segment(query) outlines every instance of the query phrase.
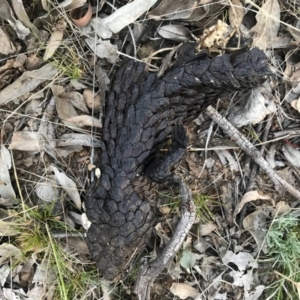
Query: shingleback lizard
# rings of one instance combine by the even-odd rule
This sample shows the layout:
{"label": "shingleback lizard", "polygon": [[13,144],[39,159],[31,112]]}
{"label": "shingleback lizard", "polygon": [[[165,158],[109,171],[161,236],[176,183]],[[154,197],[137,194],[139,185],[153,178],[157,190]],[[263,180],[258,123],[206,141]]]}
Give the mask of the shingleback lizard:
{"label": "shingleback lizard", "polygon": [[[156,183],[165,181],[169,175],[170,168],[180,161],[186,149],[187,141],[183,127],[179,125],[195,119],[206,107],[232,91],[246,90],[256,87],[264,81],[270,72],[267,63],[267,58],[263,52],[256,48],[210,58],[205,51],[195,55],[194,45],[186,45],[175,64],[160,79],[153,73],[145,72],[145,64],[127,60],[117,71],[105,104],[103,128],[103,147],[99,166],[101,173],[100,179],[93,182],[89,190],[85,205],[87,217],[92,223],[87,232],[87,243],[92,258],[105,278],[109,280],[115,280],[121,277],[129,261],[145,247],[155,223]],[[171,133],[172,145],[170,150],[160,162],[153,159],[155,153]]]}

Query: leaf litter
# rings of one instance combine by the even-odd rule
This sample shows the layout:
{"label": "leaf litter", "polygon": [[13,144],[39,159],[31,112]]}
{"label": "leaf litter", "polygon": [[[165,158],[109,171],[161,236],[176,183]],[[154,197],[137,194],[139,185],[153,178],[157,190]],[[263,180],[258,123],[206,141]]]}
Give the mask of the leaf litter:
{"label": "leaf litter", "polygon": [[[206,48],[213,55],[248,45],[266,49],[275,75],[262,87],[255,89],[248,95],[236,94],[228,101],[221,99],[219,108],[255,145],[262,144],[262,153],[281,176],[298,188],[299,168],[299,131],[298,127],[300,90],[299,75],[300,57],[297,47],[299,43],[299,24],[296,7],[285,1],[268,0],[263,2],[242,1],[146,1],[116,2],[114,8],[107,1],[91,2],[94,12],[90,23],[79,29],[71,22],[69,11],[87,4],[85,0],[56,2],[37,1],[35,6],[28,6],[25,1],[13,1],[0,3],[0,17],[3,21],[0,27],[0,100],[2,127],[1,141],[0,230],[0,298],[11,299],[54,299],[59,289],[61,298],[73,296],[65,294],[69,287],[63,285],[60,268],[65,264],[70,272],[67,279],[74,279],[76,274],[89,274],[87,249],[83,238],[71,237],[74,229],[82,236],[82,226],[88,227],[88,220],[84,220],[82,205],[88,183],[88,167],[93,164],[90,158],[91,148],[95,148],[95,161],[101,146],[101,119],[106,91],[123,56],[151,63],[151,69],[166,69],[176,55],[176,48],[181,42],[196,41],[200,50]],[[168,269],[158,278],[152,289],[153,299],[172,299],[173,295],[181,299],[265,299],[278,291],[273,289],[277,275],[291,291],[283,299],[296,299],[300,279],[277,271],[270,261],[267,234],[274,219],[288,214],[299,206],[298,199],[291,199],[282,190],[275,191],[266,177],[255,168],[231,141],[226,140],[222,132],[208,127],[206,117],[200,116],[190,129],[190,142],[195,150],[189,151],[177,171],[183,174],[198,201],[198,217],[192,233]],[[160,252],[170,238],[178,217],[177,200],[162,197],[160,211],[164,218],[156,227],[156,242],[148,249],[153,256]],[[52,227],[53,235],[60,237],[57,244],[30,253],[31,258],[22,255],[25,238],[22,228],[27,227],[33,241],[39,241],[34,230],[45,235],[50,242],[44,225]],[[79,283],[84,286],[78,293],[86,300],[104,295],[113,299],[110,286],[102,287],[90,278]],[[123,300],[131,297],[129,280],[113,289]],[[23,237],[23,243],[7,243],[7,237],[13,239]],[[57,260],[59,246],[63,246],[65,252],[59,252],[63,265]],[[11,282],[19,283],[20,288],[12,287]],[[282,132],[283,139],[272,136]],[[283,240],[288,233],[278,233]],[[72,259],[64,259],[67,252]],[[165,51],[174,50],[167,56]],[[210,211],[209,217],[203,213]]]}

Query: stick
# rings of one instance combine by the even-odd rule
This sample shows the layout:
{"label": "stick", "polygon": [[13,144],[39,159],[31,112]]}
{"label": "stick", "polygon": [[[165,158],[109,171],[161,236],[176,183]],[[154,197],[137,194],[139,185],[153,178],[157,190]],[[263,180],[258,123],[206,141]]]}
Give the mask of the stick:
{"label": "stick", "polygon": [[246,137],[241,134],[232,124],[218,113],[212,106],[208,106],[205,112],[210,118],[222,128],[225,133],[231,137],[231,139],[239,145],[243,151],[247,153],[260,167],[269,177],[275,185],[276,189],[283,187],[286,191],[292,195],[297,199],[300,200],[300,192],[287,182],[278,175],[270,166],[267,161],[263,158],[258,150],[252,145],[250,141],[248,141]]}
{"label": "stick", "polygon": [[192,198],[190,191],[180,175],[174,175],[173,179],[179,184],[180,190],[180,195],[182,203],[182,214],[178,224],[175,230],[174,234],[160,255],[154,260],[150,262],[147,262],[140,266],[137,279],[135,285],[134,291],[138,296],[138,300],[146,300],[150,299],[150,288],[153,282],[158,275],[167,267],[178,251],[183,243],[186,237],[194,222],[196,215],[196,209],[194,204]]}

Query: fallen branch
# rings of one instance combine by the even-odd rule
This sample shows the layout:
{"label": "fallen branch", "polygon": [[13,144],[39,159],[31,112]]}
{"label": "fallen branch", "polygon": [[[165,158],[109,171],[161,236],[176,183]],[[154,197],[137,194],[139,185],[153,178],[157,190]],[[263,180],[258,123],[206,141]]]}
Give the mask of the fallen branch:
{"label": "fallen branch", "polygon": [[287,182],[278,175],[270,166],[267,161],[263,158],[258,150],[252,145],[250,141],[248,141],[246,137],[241,134],[230,122],[223,117],[210,105],[205,112],[211,119],[221,127],[226,134],[230,136],[230,138],[240,146],[242,150],[248,154],[260,167],[269,177],[275,185],[276,189],[282,187],[289,193],[295,197],[296,199],[300,200],[300,192]]}
{"label": "fallen branch", "polygon": [[135,285],[134,291],[137,295],[139,300],[146,300],[150,299],[150,288],[152,284],[155,279],[169,264],[180,248],[193,224],[195,219],[196,213],[196,209],[191,196],[190,190],[184,182],[180,175],[174,175],[173,179],[179,184],[180,190],[180,195],[182,203],[182,214],[173,236],[160,255],[153,261],[142,264],[139,269],[137,279]]}

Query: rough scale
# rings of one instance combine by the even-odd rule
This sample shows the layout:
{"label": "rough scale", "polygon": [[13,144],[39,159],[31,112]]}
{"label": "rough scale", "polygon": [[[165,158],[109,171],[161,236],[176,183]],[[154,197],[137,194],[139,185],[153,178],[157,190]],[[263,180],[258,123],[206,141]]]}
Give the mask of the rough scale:
{"label": "rough scale", "polygon": [[[233,91],[246,90],[256,87],[264,81],[270,72],[267,63],[267,58],[262,51],[255,48],[242,51],[229,55],[225,54],[211,59],[205,51],[195,56],[193,43],[185,46],[175,65],[161,78],[157,78],[155,74],[146,72],[144,64],[129,60],[122,65],[117,72],[105,105],[103,132],[103,140],[105,147],[102,151],[100,163],[101,177],[91,185],[86,202],[86,211],[88,218],[92,223],[87,233],[87,242],[92,259],[96,262],[100,271],[107,280],[115,280],[121,277],[125,270],[129,261],[145,247],[155,223],[155,209],[156,199],[155,182],[163,182],[168,177],[168,173],[171,167],[180,160],[185,151],[187,140],[183,127],[178,125],[194,119],[209,105],[214,103],[219,98]],[[153,161],[153,156],[171,132],[173,145],[170,151],[161,162]]]}

